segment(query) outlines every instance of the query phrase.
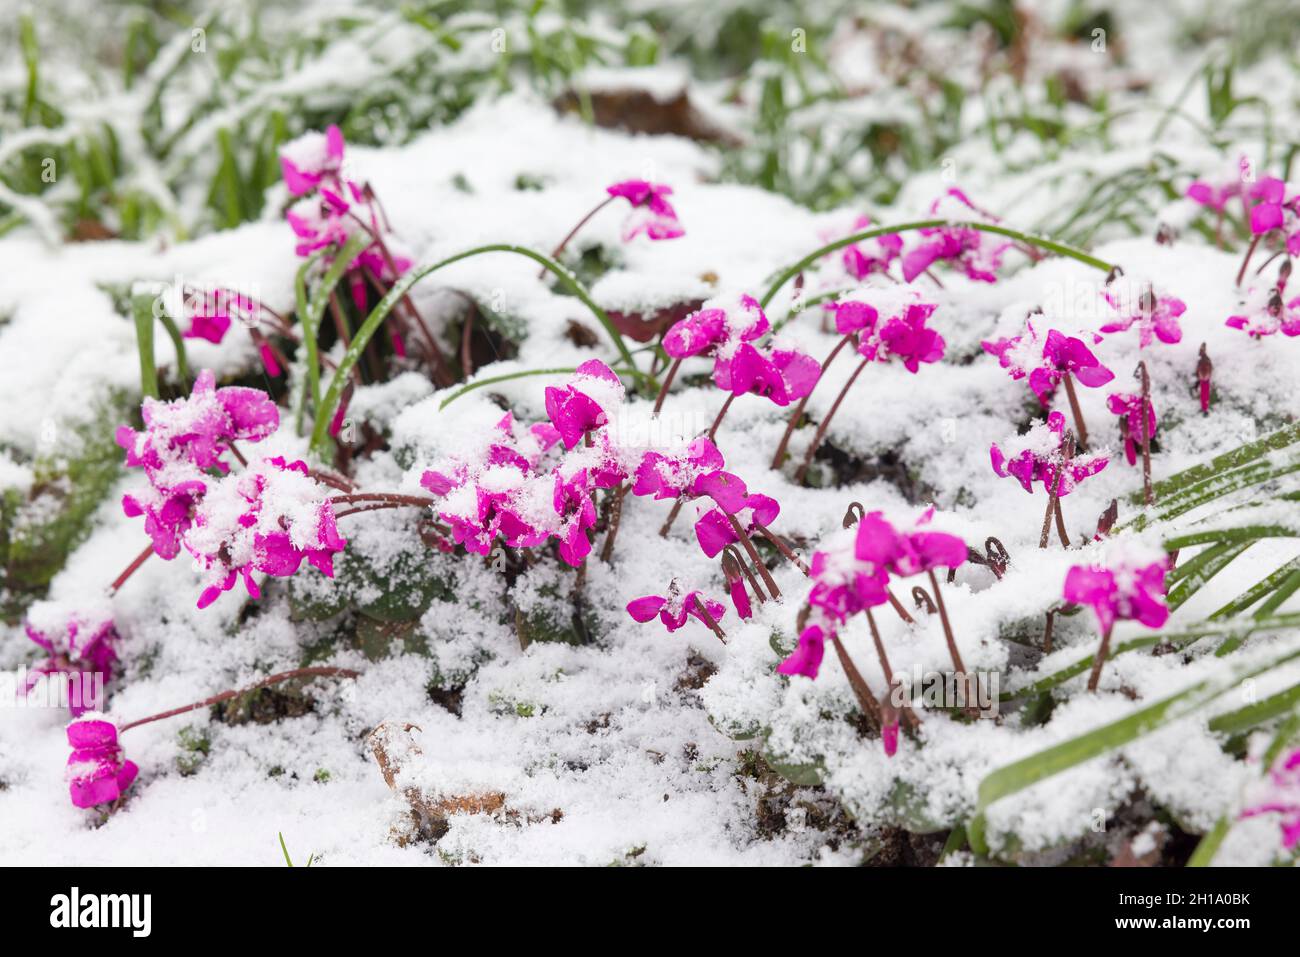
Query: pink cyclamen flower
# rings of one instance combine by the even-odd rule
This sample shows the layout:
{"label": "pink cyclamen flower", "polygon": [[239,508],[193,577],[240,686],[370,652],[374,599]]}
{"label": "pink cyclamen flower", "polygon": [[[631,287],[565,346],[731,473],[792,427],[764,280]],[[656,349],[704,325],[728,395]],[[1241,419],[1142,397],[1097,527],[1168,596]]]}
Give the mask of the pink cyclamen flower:
{"label": "pink cyclamen flower", "polygon": [[1020,451],[1008,456],[995,442],[990,449],[990,457],[993,470],[1000,477],[1015,477],[1027,492],[1032,492],[1034,481],[1041,481],[1046,492],[1055,491],[1062,497],[1069,494],[1080,481],[1106,468],[1108,457],[1095,454],[1077,455],[1071,459],[1058,481],[1058,472],[1064,463],[1064,438],[1065,416],[1054,410],[1045,421],[1037,423],[1020,439]]}
{"label": "pink cyclamen flower", "polygon": [[1108,396],[1107,404],[1110,411],[1121,418],[1125,447],[1126,459],[1130,465],[1135,464],[1138,452],[1143,440],[1143,405],[1146,412],[1146,435],[1148,440],[1155,438],[1158,423],[1154,408],[1149,398],[1145,400],[1141,394],[1130,394],[1116,393]]}
{"label": "pink cyclamen flower", "polygon": [[1239,817],[1243,819],[1263,815],[1279,815],[1282,847],[1290,852],[1300,843],[1300,748],[1279,759],[1270,771],[1264,800],[1243,810]]}
{"label": "pink cyclamen flower", "polygon": [[[1104,366],[1081,339],[1067,336],[1055,329],[1049,330],[1046,339],[1040,339],[1032,322],[1027,322],[1025,333],[1017,337],[981,342],[983,349],[998,358],[1001,366],[1007,370],[1013,379],[1028,378],[1031,387],[1042,403],[1047,403],[1065,373],[1070,373],[1082,384],[1089,387],[1099,387],[1114,379],[1114,373]],[[1101,341],[1101,337],[1093,335],[1094,343]]]}
{"label": "pink cyclamen flower", "polygon": [[790,676],[799,675],[814,679],[818,676],[825,651],[825,643],[834,632],[818,624],[810,624],[800,633],[795,650],[777,666],[778,673]]}
{"label": "pink cyclamen flower", "polygon": [[[939,261],[949,261],[970,279],[991,283],[997,280],[996,270],[1000,267],[1002,254],[1013,244],[991,234],[968,227],[947,226],[920,229],[921,242],[902,256],[903,279],[910,283]],[[977,208],[960,189],[949,189],[945,195],[934,201],[930,210],[932,216],[944,216],[950,219],[980,219],[995,224],[997,219]]]}
{"label": "pink cyclamen flower", "polygon": [[809,395],[820,376],[821,367],[817,359],[796,350],[779,348],[761,349],[744,341],[729,355],[720,350],[715,360],[714,381],[718,387],[735,395],[754,394],[767,398],[780,408]]}
{"label": "pink cyclamen flower", "polygon": [[71,722],[66,729],[67,741],[73,750],[67,763],[67,774],[71,801],[76,807],[87,808],[115,802],[135,779],[138,773],[138,765],[124,758],[122,749],[118,742],[117,726],[95,712],[90,712]]}
{"label": "pink cyclamen flower", "polygon": [[1187,310],[1184,302],[1169,295],[1157,295],[1150,286],[1140,287],[1135,283],[1118,280],[1108,285],[1102,296],[1115,313],[1115,317],[1100,327],[1102,333],[1113,333],[1127,330],[1136,324],[1139,331],[1139,348],[1146,348],[1155,339],[1168,344],[1178,343],[1183,335],[1178,319]]}
{"label": "pink cyclamen flower", "polygon": [[735,300],[713,300],[700,310],[675,323],[664,336],[663,345],[666,353],[673,358],[684,358],[715,351],[723,346],[733,353],[743,342],[751,342],[767,334],[770,324],[758,301],[749,295],[742,295]]}
{"label": "pink cyclamen flower", "polygon": [[48,657],[28,670],[28,679],[20,691],[25,697],[42,677],[57,677],[66,681],[69,709],[73,717],[102,708],[104,702],[97,697],[103,685],[112,679],[114,665],[117,661],[116,645],[120,639],[108,608],[67,610],[51,602],[37,602],[30,607],[24,627],[27,637],[47,653]]}
{"label": "pink cyclamen flower", "polygon": [[[876,238],[849,245],[839,251],[841,262],[846,272],[857,280],[862,280],[874,273],[888,273],[890,265],[900,254],[903,247],[903,238],[897,234],[887,234]],[[870,218],[864,215],[856,217],[848,231],[823,233],[822,238],[828,243],[840,238],[867,230],[871,223]]]}
{"label": "pink cyclamen flower", "polygon": [[347,545],[339,533],[326,488],[312,477],[303,461],[288,462],[279,456],[253,462],[241,473],[221,479],[205,496],[182,543],[208,573],[208,583],[199,597],[198,608],[205,608],[242,578],[249,595],[258,599],[261,592],[251,576],[255,571],[280,578],[295,575],[304,559],[328,577],[333,577],[333,556]]}
{"label": "pink cyclamen flower", "polygon": [[581,364],[564,388],[547,387],[545,391],[545,404],[548,416],[556,428],[566,448],[572,448],[589,432],[609,422],[609,412],[622,403],[625,394],[623,385],[616,374],[603,361],[592,359]]}
{"label": "pink cyclamen flower", "polygon": [[1300,195],[1287,196],[1288,184],[1277,177],[1264,177],[1250,187],[1247,193],[1249,198],[1256,201],[1250,213],[1250,227],[1253,235],[1260,236],[1275,230],[1284,230],[1287,234],[1285,242],[1287,253],[1292,256],[1300,255],[1300,208]]}
{"label": "pink cyclamen flower", "polygon": [[[872,347],[874,356],[879,362],[895,357],[913,374],[918,373],[920,363],[936,363],[944,356],[945,342],[942,336],[924,324],[937,307],[933,304],[916,302],[908,304],[899,315],[892,317],[878,328],[878,344]],[[865,355],[864,349],[868,348],[868,340],[864,339],[858,350]]]}
{"label": "pink cyclamen flower", "polygon": [[674,239],[684,235],[684,230],[675,210],[666,198],[673,193],[672,187],[662,184],[654,184],[644,180],[630,180],[613,184],[606,189],[609,196],[625,198],[633,208],[625,224],[622,238],[626,243],[643,231],[650,240]]}
{"label": "pink cyclamen flower", "polygon": [[718,508],[710,509],[695,524],[697,539],[706,556],[713,558],[727,546],[740,541],[728,515],[733,514],[747,532],[751,532],[757,525],[768,526],[779,516],[780,506],[776,500],[768,496],[756,493],[745,496],[743,506],[731,513]]}
{"label": "pink cyclamen flower", "polygon": [[1213,210],[1220,215],[1224,214],[1228,203],[1242,194],[1242,185],[1240,180],[1234,180],[1223,183],[1215,183],[1203,180],[1196,180],[1188,186],[1185,195],[1194,201]]}
{"label": "pink cyclamen flower", "polygon": [[1108,566],[1074,566],[1067,572],[1062,596],[1069,602],[1088,605],[1093,608],[1103,632],[1109,632],[1117,620],[1136,620],[1151,628],[1162,627],[1170,615],[1164,600],[1166,590],[1164,580],[1170,564],[1168,556],[1155,557],[1144,550],[1140,555],[1124,557]]}
{"label": "pink cyclamen flower", "polygon": [[646,623],[658,616],[669,632],[673,632],[684,626],[688,617],[694,617],[707,624],[701,609],[701,604],[716,624],[725,614],[725,606],[704,596],[700,590],[692,590],[683,595],[679,594],[675,580],[670,586],[668,596],[653,595],[635,599],[626,605],[629,616],[641,623]]}
{"label": "pink cyclamen flower", "polygon": [[930,507],[916,521],[911,530],[901,531],[885,520],[880,512],[869,513],[859,521],[855,552],[857,559],[901,577],[906,577],[943,567],[956,568],[967,560],[968,548],[961,538],[944,532],[931,531],[928,527],[933,518],[934,508]]}
{"label": "pink cyclamen flower", "polygon": [[592,549],[587,532],[596,524],[596,511],[588,481],[588,472],[582,468],[566,481],[557,468],[554,475],[553,507],[563,523],[555,535],[559,541],[558,554],[563,561],[574,567],[581,565]]}
{"label": "pink cyclamen flower", "polygon": [[680,450],[665,452],[655,450],[647,451],[635,469],[633,491],[636,496],[652,495],[656,501],[687,495],[693,497],[704,493],[699,484],[702,478],[719,474],[726,460],[711,440],[701,436]]}
{"label": "pink cyclamen flower", "polygon": [[293,196],[305,195],[320,186],[322,182],[337,177],[343,163],[345,144],[342,133],[338,126],[330,125],[324,134],[317,132],[310,132],[287,144],[281,149],[280,160],[282,173],[287,187]]}

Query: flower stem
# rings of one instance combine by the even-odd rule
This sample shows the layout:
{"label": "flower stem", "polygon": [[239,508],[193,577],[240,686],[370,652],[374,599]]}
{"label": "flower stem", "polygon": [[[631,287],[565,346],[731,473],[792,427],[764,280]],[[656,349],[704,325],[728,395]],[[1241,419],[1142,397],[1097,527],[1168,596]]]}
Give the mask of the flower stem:
{"label": "flower stem", "polygon": [[886,586],[886,593],[891,606],[904,622],[910,625],[915,623],[915,620],[901,603],[890,589]]}
{"label": "flower stem", "polygon": [[1063,379],[1076,428],[1078,438],[1077,445],[1079,449],[1086,449],[1088,444],[1088,434],[1079,403],[1072,375],[1067,371],[1063,374]]}
{"label": "flower stem", "polygon": [[1235,282],[1236,286],[1240,288],[1250,261],[1256,249],[1261,237],[1259,234],[1255,234],[1252,238],[1244,257]]}
{"label": "flower stem", "polygon": [[1093,665],[1087,687],[1088,692],[1093,692],[1097,689],[1102,669],[1108,655],[1113,625],[1104,630],[1101,640]]}
{"label": "flower stem", "polygon": [[785,284],[826,255],[850,245],[889,234],[932,228],[970,229],[1002,235],[1040,249],[1077,260],[1104,272],[1109,272],[1113,265],[1069,246],[1001,226],[980,221],[952,221],[940,219],[931,219],[875,228],[847,236],[820,247],[779,274],[760,301],[760,305],[765,308]]}
{"label": "flower stem", "polygon": [[854,694],[864,715],[879,728],[881,722],[880,707],[866,682],[847,653],[837,633],[832,632],[831,639]]}
{"label": "flower stem", "polygon": [[1144,501],[1147,506],[1154,504],[1154,496],[1151,478],[1151,469],[1150,446],[1151,439],[1149,422],[1150,408],[1150,380],[1145,361],[1140,361],[1137,372],[1141,382],[1141,406],[1140,410],[1143,463],[1143,475]]}
{"label": "flower stem", "polygon": [[[568,244],[581,229],[599,212],[619,197],[610,195],[594,207],[579,220],[551,253],[551,259],[558,261]],[[547,270],[544,266],[538,274],[538,280],[544,280]]]}
{"label": "flower stem", "polygon": [[327,500],[331,505],[356,503],[361,502],[380,502],[395,505],[405,505],[423,507],[430,506],[436,500],[432,497],[407,495],[394,493],[350,493],[332,497]]}
{"label": "flower stem", "polygon": [[957,672],[964,675],[966,670],[957,647],[942,595],[939,582],[932,569],[928,573],[944,633],[953,663]]}
{"label": "flower stem", "polygon": [[736,397],[735,393],[730,393],[718,413],[712,425],[707,434],[709,441],[712,442],[722,421]]}
{"label": "flower stem", "polygon": [[820,424],[816,433],[805,454],[804,459],[794,477],[795,484],[802,484],[816,452],[835,414],[857,378],[870,362],[870,359],[864,359],[851,375]]}
{"label": "flower stem", "polygon": [[[790,439],[813,391],[811,389],[808,395],[804,396],[796,406],[791,415],[773,458],[771,468],[778,469],[784,459]],[[818,381],[842,349],[854,339],[854,335],[850,334],[843,337],[835,346],[822,363]]]}
{"label": "flower stem", "polygon": [[806,562],[800,557],[778,536],[773,533],[761,523],[755,522],[754,526],[763,537],[767,539],[785,558],[801,570],[806,576],[810,576],[810,569]]}
{"label": "flower stem", "polygon": [[729,514],[728,518],[743,547],[751,560],[756,570],[762,579],[769,593],[773,599],[781,599],[781,593],[774,579],[758,554],[756,549],[744,528],[737,517],[733,514]]}
{"label": "flower stem", "polygon": [[716,621],[709,612],[704,602],[700,600],[698,596],[694,596],[694,600],[703,621],[713,632],[723,644],[726,644],[726,636]]}
{"label": "flower stem", "polygon": [[673,381],[681,364],[681,358],[676,358],[671,366],[657,396],[652,415],[652,417],[657,418]]}
{"label": "flower stem", "polygon": [[118,576],[109,586],[108,593],[111,598],[122,586],[144,563],[154,552],[152,544],[142,551]]}
{"label": "flower stem", "polygon": [[[1060,512],[1059,493],[1064,477],[1065,470],[1069,465],[1074,453],[1074,437],[1067,432],[1065,443],[1065,451],[1061,462],[1058,468],[1053,486],[1049,492],[1047,507],[1040,537],[1040,549],[1046,549],[1053,518]],[[1064,534],[1062,518],[1058,531],[1064,547],[1068,547]]]}
{"label": "flower stem", "polygon": [[[894,678],[880,633],[870,608],[866,608],[866,613],[873,640],[888,688],[892,691],[894,684]],[[905,703],[902,708],[902,713],[909,726],[914,728],[920,723],[911,706]]]}
{"label": "flower stem", "polygon": [[609,523],[601,553],[601,560],[607,564],[611,561],[616,538],[620,525],[623,500],[631,488],[630,484],[622,483],[614,493],[610,507]]}
{"label": "flower stem", "polygon": [[127,723],[119,728],[119,734],[138,726],[198,710],[247,693],[287,680],[303,677],[332,677],[355,678],[359,676],[359,672],[343,668],[318,666],[301,668],[272,675],[254,684],[241,689],[231,689],[192,704],[153,715]]}

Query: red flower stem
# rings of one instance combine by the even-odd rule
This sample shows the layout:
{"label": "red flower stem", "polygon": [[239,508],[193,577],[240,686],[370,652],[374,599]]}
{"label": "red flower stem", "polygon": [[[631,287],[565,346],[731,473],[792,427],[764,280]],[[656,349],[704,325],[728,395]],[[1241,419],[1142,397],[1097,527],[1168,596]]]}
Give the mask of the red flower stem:
{"label": "red flower stem", "polygon": [[1087,687],[1088,692],[1093,692],[1097,689],[1102,669],[1108,655],[1113,625],[1105,629],[1094,661]]}
{"label": "red flower stem", "polygon": [[[1046,549],[1053,518],[1060,511],[1059,492],[1064,477],[1064,473],[1072,458],[1075,450],[1073,437],[1067,430],[1065,438],[1065,449],[1061,464],[1057,470],[1056,479],[1049,493],[1047,508],[1044,518],[1040,539],[1040,549]],[[1068,547],[1067,539],[1065,538],[1062,519],[1058,529],[1064,547]]]}
{"label": "red flower stem", "polygon": [[118,730],[119,734],[138,726],[195,711],[250,692],[287,680],[303,677],[332,677],[357,678],[361,673],[348,669],[333,667],[317,666],[297,669],[272,675],[254,684],[241,689],[231,689],[192,704],[153,715],[122,725]]}
{"label": "red flower stem", "polygon": [[1260,240],[1261,236],[1257,234],[1252,237],[1251,242],[1247,250],[1235,281],[1236,286],[1240,287],[1243,281],[1247,268]]}
{"label": "red flower stem", "polygon": [[344,495],[334,496],[328,499],[329,504],[333,505],[363,502],[383,502],[395,505],[406,505],[424,507],[430,506],[435,500],[431,497],[406,495],[394,493],[349,493]]}
{"label": "red flower stem", "polygon": [[670,367],[668,373],[656,399],[652,415],[652,417],[657,418],[661,410],[664,401],[671,385],[678,371],[682,360],[678,357]]}
{"label": "red flower stem", "polygon": [[1057,496],[1054,509],[1055,519],[1055,525],[1059,539],[1063,547],[1068,549],[1070,546],[1070,541],[1065,528],[1062,508],[1061,499]]}
{"label": "red flower stem", "polygon": [[910,625],[915,623],[915,619],[912,617],[890,589],[886,586],[886,593],[892,607],[895,611],[905,623]]}
{"label": "red flower stem", "polygon": [[832,631],[831,639],[854,694],[865,717],[879,729],[881,723],[880,707],[866,682],[849,656],[838,635]]}
{"label": "red flower stem", "polygon": [[111,598],[122,586],[144,563],[155,551],[151,544],[143,550],[118,576],[109,586],[108,593]]}
{"label": "red flower stem", "polygon": [[806,562],[800,557],[778,536],[773,533],[761,523],[755,522],[754,526],[760,534],[770,542],[785,558],[800,569],[806,576],[810,576],[810,569]]}
{"label": "red flower stem", "polygon": [[[803,413],[811,394],[811,389],[809,394],[803,397],[796,406],[788,421],[785,431],[779,443],[771,465],[773,469],[779,468],[785,456],[790,439]],[[841,350],[855,338],[854,334],[850,334],[843,337],[834,347],[822,364],[818,381],[837,356]]]}
{"label": "red flower stem", "polygon": [[614,492],[610,507],[609,523],[600,557],[603,562],[607,563],[611,561],[616,538],[620,525],[623,500],[631,488],[629,484],[623,483]]}
{"label": "red flower stem", "polygon": [[816,452],[823,439],[834,416],[856,379],[869,363],[871,359],[863,359],[844,385],[827,414],[821,422],[815,435],[807,450],[803,461],[794,477],[795,484],[802,484],[808,470]]}
{"label": "red flower stem", "polygon": [[318,469],[309,469],[309,475],[316,480],[337,490],[347,493],[352,493],[356,487],[345,477]]}
{"label": "red flower stem", "polygon": [[[888,688],[892,691],[894,684],[894,676],[885,651],[884,645],[870,608],[866,608],[866,613],[874,644],[878,655]],[[905,703],[902,708],[902,713],[909,726],[913,728],[919,725],[919,720],[909,705]]]}
{"label": "red flower stem", "polygon": [[472,338],[474,319],[478,311],[477,304],[471,300],[462,332],[460,348],[460,362],[462,379],[468,379],[473,373],[472,350]]}
{"label": "red flower stem", "polygon": [[[329,295],[329,303],[330,311],[338,337],[343,343],[345,349],[350,348],[351,338],[347,325],[335,292],[331,291]],[[355,364],[350,372],[355,383],[360,385],[361,381],[359,368]],[[367,360],[371,368],[372,377],[376,377],[373,358],[371,354],[367,352]]]}
{"label": "red flower stem", "polygon": [[761,605],[766,603],[767,598],[749,565],[734,545],[728,545],[724,550],[724,554],[729,554],[741,571],[751,587],[758,602]]}
{"label": "red flower stem", "polygon": [[1077,396],[1072,375],[1067,371],[1062,375],[1073,418],[1075,422],[1077,438],[1077,448],[1086,450],[1088,443],[1088,434]]}
{"label": "red flower stem", "polygon": [[1052,653],[1053,641],[1054,621],[1057,609],[1053,608],[1048,610],[1046,614],[1046,618],[1043,642],[1043,649],[1045,654]]}
{"label": "red flower stem", "polygon": [[700,616],[704,622],[713,632],[723,644],[726,644],[726,636],[716,621],[709,612],[704,602],[700,600],[698,596],[694,596],[693,599],[699,612]]}
{"label": "red flower stem", "polygon": [[744,528],[734,514],[729,514],[728,518],[736,534],[758,573],[762,579],[771,597],[780,600],[781,592],[766,566],[762,561]]}
{"label": "red flower stem", "polygon": [[248,462],[246,458],[239,450],[236,446],[233,441],[227,441],[227,446],[242,467],[248,468]]}
{"label": "red flower stem", "polygon": [[[426,361],[432,370],[436,369],[437,364],[434,357],[437,347],[430,332],[421,319],[415,323],[420,330],[423,343],[423,349]],[[361,271],[367,281],[381,299],[385,296],[388,290],[369,267],[362,266]],[[419,316],[414,317],[419,320]]]}
{"label": "red flower stem", "polygon": [[[560,256],[566,248],[568,244],[582,228],[600,211],[619,197],[610,195],[594,207],[578,221],[552,252],[550,258],[558,262]],[[545,280],[548,271],[545,267],[539,272],[538,279]]]}
{"label": "red flower stem", "polygon": [[1144,503],[1149,506],[1154,503],[1154,496],[1151,477],[1150,443],[1151,439],[1149,426],[1150,402],[1150,380],[1145,361],[1140,361],[1137,372],[1141,382],[1141,406],[1140,410],[1143,465]]}
{"label": "red flower stem", "polygon": [[659,533],[661,537],[666,538],[682,508],[686,499],[686,495],[684,494],[678,496],[663,525],[662,525]]}
{"label": "red flower stem", "polygon": [[720,409],[712,425],[707,434],[708,439],[712,442],[723,419],[730,407],[736,397],[735,393],[731,393],[726,400]]}
{"label": "red flower stem", "polygon": [[932,569],[928,573],[933,591],[933,596],[937,606],[945,637],[953,663],[957,672],[964,675],[966,670],[957,647],[940,588],[939,582]]}

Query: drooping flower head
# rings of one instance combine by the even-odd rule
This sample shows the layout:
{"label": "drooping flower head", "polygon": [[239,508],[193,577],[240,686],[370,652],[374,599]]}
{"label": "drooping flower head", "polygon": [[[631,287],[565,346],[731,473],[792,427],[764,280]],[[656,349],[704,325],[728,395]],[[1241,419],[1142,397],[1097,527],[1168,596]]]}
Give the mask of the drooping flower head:
{"label": "drooping flower head", "polygon": [[747,534],[760,525],[765,527],[770,525],[780,513],[780,504],[774,499],[765,495],[755,493],[745,495],[741,507],[731,512],[718,508],[710,509],[697,520],[695,527],[697,539],[706,556],[713,558],[727,546],[740,541],[731,520],[731,516],[735,517]]}
{"label": "drooping flower head", "polygon": [[1100,454],[1076,455],[1065,463],[1065,418],[1062,413],[1053,411],[1044,422],[1038,422],[1024,435],[1018,438],[1020,450],[1008,456],[995,442],[990,449],[990,457],[993,470],[1000,477],[1014,476],[1027,492],[1032,492],[1034,481],[1041,481],[1045,492],[1066,496],[1084,479],[1101,471],[1108,463],[1108,457]]}
{"label": "drooping flower head", "polygon": [[1269,176],[1261,178],[1247,189],[1247,196],[1255,202],[1250,213],[1250,227],[1253,235],[1260,236],[1276,230],[1282,230],[1286,233],[1285,246],[1290,257],[1300,255],[1300,197],[1281,179]]}
{"label": "drooping flower head", "polygon": [[625,198],[633,208],[625,224],[622,238],[626,243],[643,231],[649,240],[674,239],[685,234],[676,212],[666,197],[672,194],[672,188],[663,184],[654,184],[644,180],[629,180],[613,184],[606,189],[609,196]]}
{"label": "drooping flower head", "polygon": [[89,712],[70,722],[66,731],[68,743],[73,749],[68,761],[66,770],[71,801],[78,808],[87,808],[115,802],[135,779],[138,773],[138,765],[124,758],[123,751],[118,742],[118,731],[115,725],[96,712]]}
{"label": "drooping flower head", "polygon": [[331,182],[337,179],[343,163],[345,144],[343,134],[337,125],[330,125],[324,133],[311,131],[288,143],[281,149],[280,160],[283,177],[291,195],[302,196],[321,186],[322,182]]}
{"label": "drooping flower head", "polygon": [[705,494],[701,480],[717,478],[725,463],[724,457],[710,439],[702,436],[675,450],[650,450],[645,453],[635,471],[633,494],[638,496],[651,495],[656,500]]}
{"label": "drooping flower head", "polygon": [[1108,632],[1117,620],[1136,620],[1151,628],[1162,627],[1170,615],[1164,600],[1166,590],[1164,580],[1170,565],[1169,558],[1162,551],[1129,544],[1119,556],[1103,565],[1074,566],[1067,572],[1062,595],[1068,602],[1092,606],[1103,632]]}
{"label": "drooping flower head", "polygon": [[1222,170],[1222,178],[1210,178],[1194,180],[1188,187],[1184,194],[1193,201],[1214,211],[1221,216],[1225,214],[1229,203],[1244,195],[1251,162],[1246,156],[1241,156],[1232,169]]}
{"label": "drooping flower head", "polygon": [[[946,226],[920,229],[921,242],[902,255],[903,278],[910,283],[940,261],[947,261],[973,281],[996,282],[1002,256],[1011,243],[995,235],[968,227]],[[933,203],[930,211],[932,216],[958,220],[981,220],[995,224],[998,219],[977,208],[961,190],[953,188]]]}
{"label": "drooping flower head", "polygon": [[1287,301],[1284,297],[1285,279],[1281,277],[1275,286],[1253,286],[1249,288],[1238,314],[1229,317],[1225,324],[1232,328],[1239,329],[1255,339],[1259,339],[1280,333],[1288,337],[1300,336],[1300,296]]}
{"label": "drooping flower head", "polygon": [[934,531],[929,528],[935,511],[932,506],[921,514],[910,529],[900,530],[885,520],[880,512],[868,513],[859,523],[854,555],[861,561],[900,577],[906,577],[940,568],[956,568],[966,561],[968,550],[962,539],[949,533]]}
{"label": "drooping flower head", "polygon": [[568,384],[561,388],[547,387],[545,391],[545,404],[548,416],[558,432],[566,448],[572,448],[589,432],[610,422],[610,412],[623,402],[625,390],[617,375],[603,362],[593,359],[580,364]]}
{"label": "drooping flower head", "polygon": [[909,300],[891,312],[887,320],[879,322],[871,335],[861,335],[858,350],[864,357],[882,362],[898,359],[910,373],[918,373],[920,363],[932,364],[939,361],[945,353],[945,341],[941,335],[926,326],[926,322],[936,309],[934,304],[920,301],[919,294],[909,290],[903,293]]}
{"label": "drooping flower head", "polygon": [[113,667],[118,659],[116,647],[120,639],[109,608],[105,605],[69,609],[54,602],[35,602],[28,610],[24,627],[27,637],[45,651],[49,657],[29,669],[27,682],[20,692],[25,696],[41,677],[58,676],[66,681],[69,709],[74,717],[103,707],[104,702],[95,697],[104,684],[112,679]]}
{"label": "drooping flower head", "polygon": [[253,461],[244,471],[215,482],[197,509],[192,525],[182,538],[184,546],[208,574],[208,583],[199,597],[198,608],[205,608],[242,578],[250,596],[260,598],[260,590],[252,576],[255,571],[282,578],[295,575],[304,559],[328,577],[333,577],[333,556],[347,544],[338,532],[333,507],[328,501],[326,487],[311,476],[304,461],[287,462],[280,456]]}
{"label": "drooping flower head", "polygon": [[[1001,366],[1015,379],[1028,378],[1030,387],[1045,405],[1065,374],[1069,373],[1082,384],[1089,387],[1099,387],[1114,379],[1114,373],[1103,364],[1080,338],[1068,336],[1055,329],[1049,330],[1045,339],[1040,337],[1032,321],[1026,321],[1026,332],[1019,336],[981,342],[985,351],[997,357]],[[1093,335],[1094,344],[1101,341],[1101,337]]]}
{"label": "drooping flower head", "polygon": [[652,595],[635,599],[626,606],[629,615],[638,622],[645,623],[658,616],[669,632],[674,632],[685,625],[689,616],[708,624],[701,609],[705,609],[715,624],[725,616],[725,605],[708,598],[701,590],[691,590],[682,595],[675,579],[670,584],[667,596]]}
{"label": "drooping flower head", "polygon": [[1280,757],[1270,771],[1264,786],[1264,795],[1261,801],[1243,810],[1240,815],[1242,819],[1264,815],[1279,815],[1279,825],[1282,845],[1285,850],[1293,850],[1300,842],[1300,748]]}
{"label": "drooping flower head", "polygon": [[818,676],[825,651],[825,642],[831,637],[832,629],[815,623],[805,627],[800,633],[795,650],[777,666],[777,672],[788,676],[799,675],[814,679]]}
{"label": "drooping flower head", "polygon": [[1139,332],[1139,348],[1146,348],[1155,339],[1168,344],[1180,342],[1183,334],[1178,320],[1187,307],[1181,300],[1167,294],[1159,294],[1148,284],[1135,282],[1122,277],[1118,277],[1107,284],[1102,296],[1114,315],[1101,328],[1101,333],[1123,332],[1136,324]]}
{"label": "drooping flower head", "polygon": [[1148,440],[1155,438],[1158,423],[1154,408],[1149,398],[1144,399],[1141,394],[1114,393],[1107,397],[1107,405],[1112,414],[1120,416],[1127,460],[1130,465],[1135,464],[1138,452],[1143,440],[1143,406],[1146,413],[1146,436]]}
{"label": "drooping flower head", "polygon": [[187,324],[181,333],[184,339],[203,339],[214,344],[219,344],[235,319],[251,323],[259,312],[258,304],[248,296],[223,287],[218,287],[208,290],[195,290],[183,299],[182,308]]}
{"label": "drooping flower head", "polygon": [[[875,273],[888,273],[890,265],[900,254],[903,247],[903,238],[897,234],[886,234],[876,238],[849,245],[838,251],[841,263],[845,271],[856,280],[863,280]],[[830,231],[822,234],[822,238],[826,243],[867,230],[871,223],[870,217],[863,215],[857,217],[847,230]]]}

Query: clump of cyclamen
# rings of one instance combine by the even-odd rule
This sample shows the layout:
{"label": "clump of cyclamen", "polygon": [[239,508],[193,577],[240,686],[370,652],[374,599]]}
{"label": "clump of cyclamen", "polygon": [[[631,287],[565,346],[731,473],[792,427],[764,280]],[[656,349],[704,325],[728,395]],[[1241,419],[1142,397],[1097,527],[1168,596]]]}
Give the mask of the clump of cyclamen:
{"label": "clump of cyclamen", "polygon": [[142,404],[143,431],[121,425],[116,434],[117,444],[126,450],[126,465],[143,469],[149,485],[123,496],[123,510],[130,517],[145,516],[145,531],[151,538],[157,556],[172,559],[179,553],[181,538],[190,527],[194,511],[209,490],[213,472],[230,471],[224,457],[235,441],[257,442],[272,434],[279,426],[279,410],[263,391],[242,387],[216,387],[214,374],[206,369],[198,374],[190,397],[165,402],[147,397]]}
{"label": "clump of cyclamen", "polygon": [[1107,456],[1098,454],[1077,455],[1065,461],[1065,418],[1062,413],[1054,411],[1043,421],[1038,422],[1026,433],[1017,440],[1019,451],[1006,453],[995,442],[990,449],[990,457],[993,470],[1000,477],[1015,477],[1025,490],[1032,493],[1034,482],[1041,482],[1045,491],[1063,497],[1069,494],[1080,482],[1104,469],[1109,461]]}
{"label": "clump of cyclamen", "polygon": [[215,483],[196,510],[193,523],[183,537],[184,546],[208,574],[208,583],[197,600],[199,609],[206,607],[242,579],[250,596],[258,598],[261,594],[253,573],[286,578],[295,574],[304,560],[330,578],[333,574],[333,556],[347,545],[339,533],[326,487],[311,476],[304,461],[289,462],[278,456],[251,462],[247,468]]}
{"label": "clump of cyclamen", "polygon": [[34,603],[28,610],[24,628],[27,637],[47,653],[47,657],[30,668],[26,683],[20,690],[23,695],[28,694],[40,679],[58,676],[67,680],[69,709],[74,717],[101,707],[104,702],[86,699],[85,692],[96,687],[95,682],[85,680],[87,676],[99,675],[105,684],[112,679],[114,666],[118,660],[116,647],[120,639],[108,605],[70,609],[49,601]]}

